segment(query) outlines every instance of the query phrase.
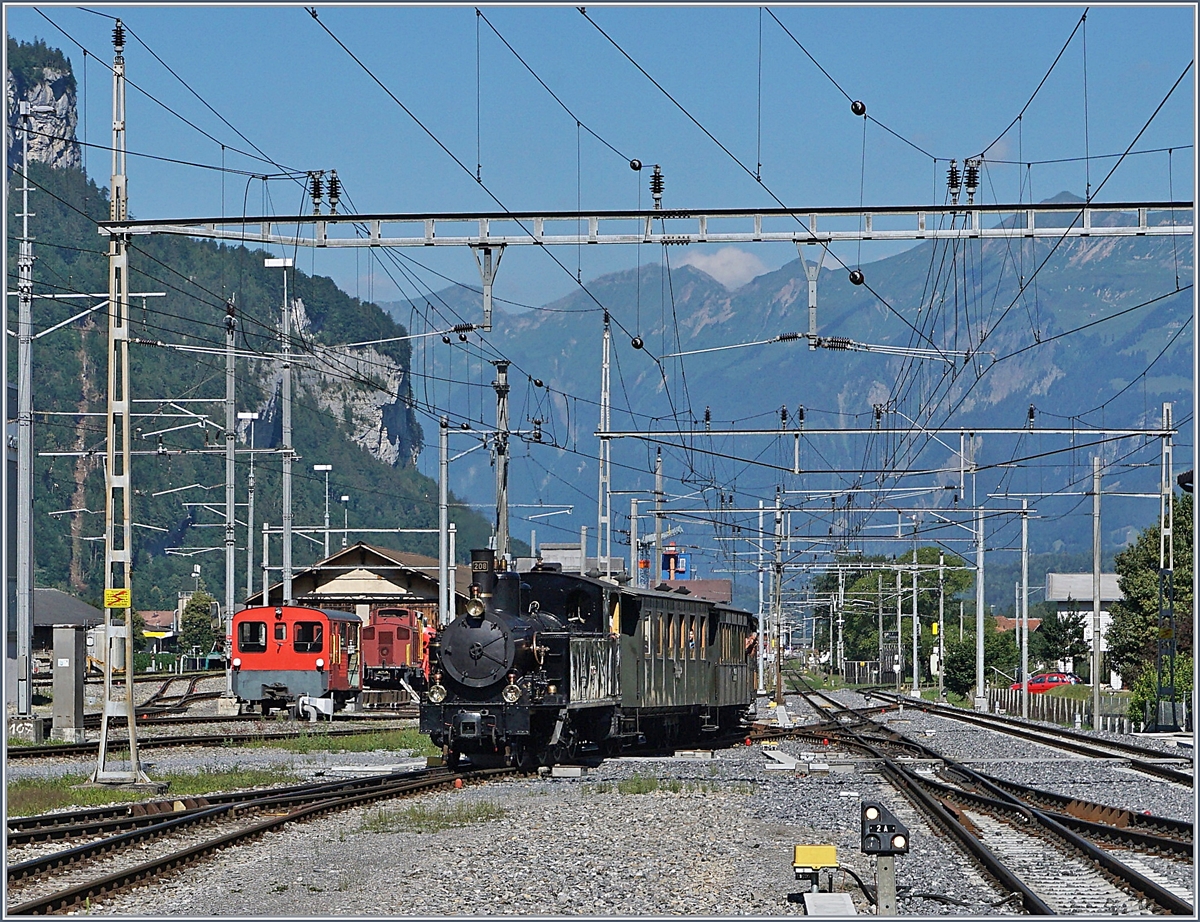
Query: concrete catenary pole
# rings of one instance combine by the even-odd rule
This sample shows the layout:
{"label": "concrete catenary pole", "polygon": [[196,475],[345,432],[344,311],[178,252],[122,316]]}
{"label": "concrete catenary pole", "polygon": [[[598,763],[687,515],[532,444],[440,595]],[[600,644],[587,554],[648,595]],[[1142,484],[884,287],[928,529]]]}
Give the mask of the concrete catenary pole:
{"label": "concrete catenary pole", "polygon": [[[288,296],[287,281],[288,270],[294,265],[291,257],[279,258],[265,258],[264,265],[268,268],[281,268],[283,272],[283,300],[281,310],[281,323],[282,381],[281,385],[282,419],[282,538],[283,604],[292,604],[292,537],[293,522],[292,505],[292,418],[291,341],[290,319],[292,311]],[[263,605],[269,604],[266,585],[264,585]]]}
{"label": "concrete catenary pole", "polygon": [[1021,572],[1020,595],[1021,641],[1021,660],[1022,688],[1021,705],[1022,717],[1027,719],[1029,715],[1029,678],[1028,674],[1029,658],[1028,589],[1028,501],[1023,498],[1021,516]]}
{"label": "concrete catenary pole", "polygon": [[49,106],[34,106],[23,100],[18,104],[22,125],[22,235],[18,249],[18,371],[16,516],[17,520],[16,549],[17,715],[29,718],[32,714],[32,662],[34,565],[32,520],[33,454],[32,367],[32,275],[33,259],[29,225],[28,145],[33,114],[54,110]]}
{"label": "concrete catenary pole", "polygon": [[438,627],[446,625],[449,621],[449,605],[450,583],[448,495],[448,468],[449,464],[448,447],[449,419],[443,415],[439,421],[439,588]]}
{"label": "concrete catenary pole", "polygon": [[509,555],[508,474],[509,409],[508,404],[509,387],[507,372],[510,363],[505,360],[498,360],[494,362],[497,377],[493,384],[497,399],[497,426],[495,436],[496,464],[496,556],[506,568]]}
{"label": "concrete catenary pole", "polygon": [[1092,491],[1093,495],[1093,579],[1092,658],[1091,669],[1092,691],[1092,728],[1099,727],[1100,708],[1101,660],[1100,600],[1101,568],[1101,460],[1098,455],[1093,457]]}
{"label": "concrete catenary pole", "polygon": [[236,360],[234,351],[236,322],[235,300],[231,297],[226,304],[226,350],[225,449],[225,518],[224,541],[225,554],[224,655],[226,666],[226,697],[232,696],[232,620],[235,603],[235,564],[236,542],[235,488],[236,416],[235,394],[236,384],[235,376]]}

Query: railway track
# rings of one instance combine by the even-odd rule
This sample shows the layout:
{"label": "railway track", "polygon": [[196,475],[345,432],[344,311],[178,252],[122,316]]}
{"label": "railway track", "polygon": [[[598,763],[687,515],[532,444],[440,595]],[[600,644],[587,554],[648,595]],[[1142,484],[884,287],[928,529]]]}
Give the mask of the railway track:
{"label": "railway track", "polygon": [[[131,808],[108,808],[26,818],[9,824],[10,852],[7,877],[9,914],[32,915],[64,911],[201,860],[213,853],[248,841],[293,822],[300,822],[318,815],[386,799],[410,795],[461,782],[468,783],[513,773],[510,768],[451,772],[445,768],[375,776],[371,778],[293,786],[271,790],[193,799],[192,804],[166,800],[142,805],[142,815],[133,817]],[[13,862],[13,836],[24,836],[24,844],[48,839],[85,841]],[[146,861],[145,852],[152,849],[159,854]],[[114,815],[125,809],[128,816]]]}
{"label": "railway track", "polygon": [[[220,746],[293,739],[309,728],[310,724],[295,722],[294,728],[286,732],[266,732],[228,733],[147,737],[138,737],[137,743],[139,751],[143,750],[191,746]],[[96,755],[99,742],[86,742],[24,746],[12,746],[7,749],[7,760],[61,757],[65,758]],[[322,735],[338,737],[399,728],[400,727],[381,727],[324,728],[319,731]],[[118,752],[127,741],[119,736],[109,740],[110,749]],[[206,719],[197,721],[203,723],[210,722]]]}
{"label": "railway track", "polygon": [[[808,738],[833,740],[876,758],[881,772],[932,824],[950,835],[1004,893],[1018,894],[1025,911],[1038,915],[1066,913],[1123,914],[1150,911],[1193,916],[1190,894],[1159,873],[1145,860],[1146,855],[1192,859],[1192,824],[1160,817],[1146,817],[1121,810],[992,779],[898,734],[875,725],[867,711],[849,708],[813,689],[798,690],[821,715],[831,710],[814,702],[818,696],[829,702],[837,716],[801,733]],[[943,764],[939,781],[892,757],[897,751]]]}
{"label": "railway track", "polygon": [[1104,739],[1065,728],[1054,728],[1003,715],[983,714],[936,703],[903,698],[892,692],[871,691],[868,696],[895,703],[902,701],[909,705],[945,717],[1093,758],[1116,758],[1128,760],[1130,767],[1152,776],[1194,788],[1194,772],[1178,767],[1179,763],[1192,761],[1184,757],[1173,757],[1151,748],[1121,741]]}

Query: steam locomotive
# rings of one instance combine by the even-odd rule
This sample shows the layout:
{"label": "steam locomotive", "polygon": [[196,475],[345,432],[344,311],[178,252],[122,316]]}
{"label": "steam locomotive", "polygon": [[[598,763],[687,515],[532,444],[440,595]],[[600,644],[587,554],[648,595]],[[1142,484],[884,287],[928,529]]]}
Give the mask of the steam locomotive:
{"label": "steam locomotive", "polygon": [[675,591],[647,591],[563,571],[559,564],[542,564],[527,572],[496,571],[493,550],[473,550],[472,582],[464,613],[441,629],[428,645],[430,677],[420,705],[420,729],[441,746],[448,765],[456,765],[463,754],[478,766],[513,765],[525,770],[577,757],[586,746],[611,755],[635,741],[660,745],[699,744],[740,725],[755,697],[755,619],[750,613]]}

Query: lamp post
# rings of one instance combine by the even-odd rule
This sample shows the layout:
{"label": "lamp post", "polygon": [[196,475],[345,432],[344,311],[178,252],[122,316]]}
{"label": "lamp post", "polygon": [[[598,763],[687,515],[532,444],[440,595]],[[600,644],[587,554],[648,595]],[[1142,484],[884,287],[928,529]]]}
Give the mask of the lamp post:
{"label": "lamp post", "polygon": [[325,475],[325,498],[324,521],[324,558],[328,558],[329,554],[329,474],[332,469],[332,465],[328,464],[315,464],[312,469],[316,472],[323,472]]}
{"label": "lamp post", "polygon": [[348,523],[348,503],[350,498],[349,495],[340,495],[340,501],[343,505],[344,513],[344,525],[341,545],[344,549],[347,545]]}
{"label": "lamp post", "polygon": [[[248,481],[248,512],[247,535],[247,580],[246,585],[247,597],[253,594],[253,548],[255,535],[254,512],[255,481],[254,464],[254,450],[255,446],[254,429],[254,423],[259,417],[258,412],[240,412],[236,415],[238,420],[247,420],[250,424],[249,446],[251,451]],[[265,597],[261,603],[266,604]]]}

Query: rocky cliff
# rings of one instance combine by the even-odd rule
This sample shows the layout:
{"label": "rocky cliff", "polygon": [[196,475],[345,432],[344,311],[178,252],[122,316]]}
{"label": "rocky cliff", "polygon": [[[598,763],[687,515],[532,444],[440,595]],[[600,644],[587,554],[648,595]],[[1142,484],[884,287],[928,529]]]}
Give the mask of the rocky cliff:
{"label": "rocky cliff", "polygon": [[18,103],[25,100],[34,106],[50,106],[54,111],[36,115],[33,120],[29,146],[29,159],[58,168],[80,168],[82,164],[80,148],[76,136],[78,120],[76,104],[76,83],[69,61],[56,49],[49,49],[43,42],[19,43],[8,39],[8,70],[6,76],[6,102],[7,106],[6,139],[7,163],[10,169],[19,164],[22,156],[21,136],[13,127],[19,125]]}

